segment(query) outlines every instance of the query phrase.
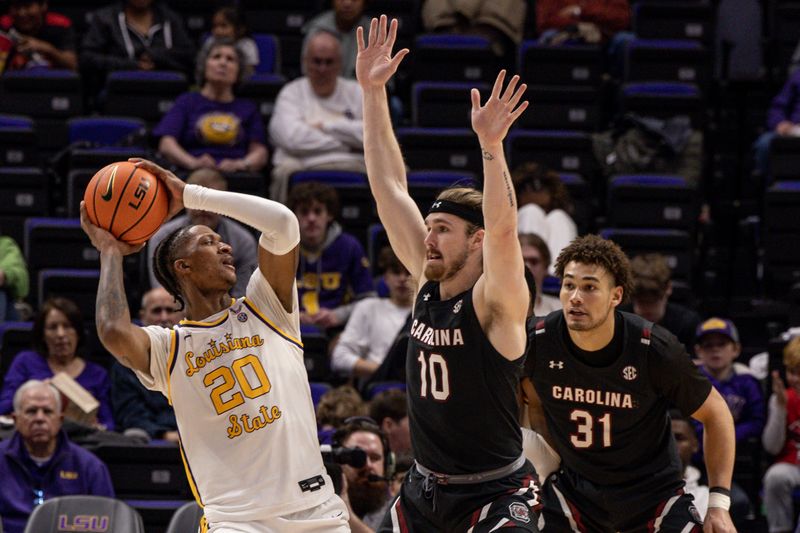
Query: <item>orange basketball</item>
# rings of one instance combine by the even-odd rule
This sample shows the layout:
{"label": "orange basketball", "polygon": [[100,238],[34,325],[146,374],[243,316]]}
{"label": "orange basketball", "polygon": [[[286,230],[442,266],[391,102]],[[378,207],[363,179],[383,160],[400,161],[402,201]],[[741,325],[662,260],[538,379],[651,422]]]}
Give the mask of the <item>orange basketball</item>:
{"label": "orange basketball", "polygon": [[169,196],[161,180],[145,169],[135,167],[131,162],[117,162],[104,167],[93,176],[84,193],[84,199],[89,219],[94,224],[107,230],[119,239],[131,244],[142,243],[152,236],[166,219],[168,212]]}

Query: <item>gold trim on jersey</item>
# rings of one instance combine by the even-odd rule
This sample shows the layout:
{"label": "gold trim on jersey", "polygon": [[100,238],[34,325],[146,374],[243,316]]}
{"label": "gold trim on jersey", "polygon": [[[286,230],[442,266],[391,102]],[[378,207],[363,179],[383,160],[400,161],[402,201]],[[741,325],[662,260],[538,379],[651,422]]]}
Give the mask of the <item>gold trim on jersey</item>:
{"label": "gold trim on jersey", "polygon": [[[229,313],[225,313],[225,314],[216,320],[212,322],[197,321],[193,321],[186,319],[181,320],[179,323],[182,326],[196,327],[207,328],[215,327],[223,323],[229,317]],[[229,304],[229,308],[235,303],[235,299],[231,298],[231,303]]]}
{"label": "gold trim on jersey", "polygon": [[199,533],[207,533],[208,531],[208,524],[206,519],[203,515],[200,520],[199,529]]}
{"label": "gold trim on jersey", "polygon": [[191,491],[196,501],[201,508],[204,508],[204,505],[200,496],[190,467],[183,446],[182,442],[182,438],[178,429],[179,437],[179,447],[180,453],[185,470],[187,475],[187,479],[190,486]]}
{"label": "gold trim on jersey", "polygon": [[295,338],[284,332],[269,319],[261,313],[255,305],[255,304],[245,297],[243,301],[244,305],[266,325],[280,336],[299,347],[301,349],[303,349],[303,344],[301,340]]}
{"label": "gold trim on jersey", "polygon": [[171,391],[171,375],[177,360],[178,344],[178,336],[176,330],[171,330],[170,333],[171,338],[170,341],[170,349],[167,364],[167,397],[169,405],[172,406]]}

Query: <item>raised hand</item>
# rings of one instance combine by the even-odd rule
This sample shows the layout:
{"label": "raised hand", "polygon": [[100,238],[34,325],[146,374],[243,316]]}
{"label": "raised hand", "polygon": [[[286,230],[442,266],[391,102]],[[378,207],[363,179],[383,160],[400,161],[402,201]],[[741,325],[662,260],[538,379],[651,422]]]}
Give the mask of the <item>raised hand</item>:
{"label": "raised hand", "polygon": [[356,77],[362,89],[382,88],[394,74],[403,58],[409,53],[408,49],[399,50],[392,58],[392,49],[396,39],[398,24],[397,19],[392,19],[389,25],[386,15],[381,15],[380,20],[375,18],[371,19],[367,45],[365,46],[363,27],[357,27],[357,37],[358,51],[356,65]]}
{"label": "raised hand", "polygon": [[519,103],[527,87],[524,83],[517,87],[520,78],[516,75],[512,77],[504,91],[503,87],[506,74],[506,70],[501,70],[496,80],[491,94],[485,104],[481,107],[480,100],[480,93],[474,87],[471,91],[472,108],[471,115],[472,126],[479,139],[482,146],[499,144],[503,141],[510,127],[528,106],[528,101]]}
{"label": "raised hand", "polygon": [[153,162],[142,158],[129,158],[129,161],[135,164],[135,166],[145,169],[161,179],[168,191],[170,196],[168,219],[174,216],[184,208],[183,199],[183,191],[186,185],[183,181],[170,171],[165,169]]}

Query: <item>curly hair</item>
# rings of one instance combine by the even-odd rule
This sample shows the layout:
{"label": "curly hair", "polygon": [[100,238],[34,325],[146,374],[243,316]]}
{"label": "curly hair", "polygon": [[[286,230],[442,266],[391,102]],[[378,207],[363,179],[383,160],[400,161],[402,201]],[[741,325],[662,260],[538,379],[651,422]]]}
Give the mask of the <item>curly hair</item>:
{"label": "curly hair", "polygon": [[321,182],[309,181],[298,184],[292,187],[286,204],[288,208],[294,212],[299,208],[309,206],[315,201],[324,205],[331,216],[336,219],[339,213],[339,199],[336,190],[331,186]]}
{"label": "curly hair", "polygon": [[572,261],[588,265],[597,265],[602,267],[614,278],[614,286],[621,286],[623,290],[623,303],[632,292],[632,278],[630,261],[620,247],[614,242],[593,234],[589,234],[575,239],[563,249],[556,260],[555,267],[556,275],[563,280],[565,266]]}
{"label": "curly hair", "polygon": [[157,280],[173,297],[180,307],[175,311],[183,311],[185,307],[185,303],[182,295],[180,291],[180,286],[174,270],[174,263],[179,257],[180,252],[189,238],[189,231],[193,226],[189,225],[178,228],[165,237],[157,246],[153,258],[153,271]]}
{"label": "curly hair", "polygon": [[511,175],[517,198],[521,197],[525,191],[539,192],[544,190],[550,194],[551,200],[549,206],[540,206],[548,212],[558,208],[570,214],[574,213],[574,207],[570,194],[558,173],[544,166],[534,162],[527,162],[514,169]]}

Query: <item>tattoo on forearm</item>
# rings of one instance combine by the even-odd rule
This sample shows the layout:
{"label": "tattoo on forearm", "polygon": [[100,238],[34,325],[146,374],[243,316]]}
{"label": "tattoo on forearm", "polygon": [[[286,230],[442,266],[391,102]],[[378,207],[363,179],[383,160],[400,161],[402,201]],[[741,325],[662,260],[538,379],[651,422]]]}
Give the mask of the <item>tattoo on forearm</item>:
{"label": "tattoo on forearm", "polygon": [[503,176],[507,194],[508,199],[510,207],[515,207],[515,202],[514,191],[512,186],[508,174],[504,169]]}
{"label": "tattoo on forearm", "polygon": [[483,159],[488,160],[493,160],[494,158],[494,156],[490,153],[484,149],[482,149],[482,155]]}
{"label": "tattoo on forearm", "polygon": [[118,320],[125,318],[128,311],[128,307],[122,279],[122,257],[113,257],[108,259],[105,263],[101,265],[101,273],[96,302],[96,318],[98,325],[112,323]]}

